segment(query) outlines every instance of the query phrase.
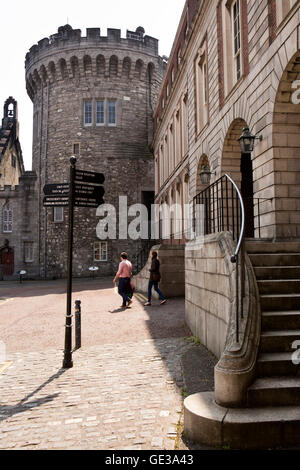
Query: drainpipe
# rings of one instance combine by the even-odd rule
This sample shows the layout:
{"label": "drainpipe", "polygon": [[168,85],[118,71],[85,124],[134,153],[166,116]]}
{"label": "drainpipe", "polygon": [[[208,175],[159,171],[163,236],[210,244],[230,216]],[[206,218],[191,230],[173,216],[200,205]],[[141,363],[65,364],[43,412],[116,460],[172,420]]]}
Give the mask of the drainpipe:
{"label": "drainpipe", "polygon": [[42,83],[41,88],[41,96],[40,111],[39,116],[40,114],[39,133],[39,156],[37,172],[38,178],[38,260],[39,272],[41,276],[40,268],[41,264],[41,170],[42,148],[42,132],[43,126],[44,96],[43,98],[44,92],[44,88]]}
{"label": "drainpipe", "polygon": [[[46,185],[47,179],[47,163],[48,141],[48,133],[49,111],[49,99],[50,83],[48,79],[47,82],[47,86],[46,107],[45,137],[44,150],[44,185]],[[47,255],[47,208],[45,208],[44,213],[44,277],[46,278]]]}

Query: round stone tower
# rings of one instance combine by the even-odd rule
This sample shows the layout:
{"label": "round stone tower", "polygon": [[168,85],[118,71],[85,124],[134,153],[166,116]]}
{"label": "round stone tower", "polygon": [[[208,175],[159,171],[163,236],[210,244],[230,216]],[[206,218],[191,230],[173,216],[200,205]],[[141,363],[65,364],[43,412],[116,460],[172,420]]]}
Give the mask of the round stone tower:
{"label": "round stone tower", "polygon": [[[134,32],[127,31],[125,40],[118,29],[107,29],[107,36],[101,36],[99,28],[88,28],[86,37],[82,37],[80,30],[75,30],[69,25],[58,28],[58,33],[43,39],[31,48],[26,57],[26,84],[28,94],[33,102],[33,169],[38,174],[39,200],[39,252],[41,272],[45,277],[64,276],[66,272],[67,210],[43,207],[43,188],[45,184],[68,182],[70,155],[77,155],[77,169],[105,173],[105,203],[112,204],[118,213],[120,196],[128,196],[128,206],[137,203],[144,203],[149,206],[154,196],[154,163],[150,146],[153,132],[152,115],[166,63],[158,56],[158,40],[146,35],[142,26]],[[96,215],[96,209],[75,208],[74,251],[74,274],[80,276],[89,275],[89,267],[98,266],[101,274],[106,275],[111,274],[118,264],[120,251],[128,251],[129,257],[134,258],[143,246],[142,241],[118,240],[118,229],[116,234],[117,240],[99,240],[95,229],[100,219]]]}

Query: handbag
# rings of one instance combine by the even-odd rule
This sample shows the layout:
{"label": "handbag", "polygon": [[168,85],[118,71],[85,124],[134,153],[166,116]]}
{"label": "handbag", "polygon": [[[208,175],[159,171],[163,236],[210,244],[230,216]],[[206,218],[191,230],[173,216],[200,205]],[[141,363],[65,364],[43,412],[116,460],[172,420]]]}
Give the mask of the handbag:
{"label": "handbag", "polygon": [[153,282],[159,282],[161,280],[161,276],[160,273],[152,273],[152,276]]}

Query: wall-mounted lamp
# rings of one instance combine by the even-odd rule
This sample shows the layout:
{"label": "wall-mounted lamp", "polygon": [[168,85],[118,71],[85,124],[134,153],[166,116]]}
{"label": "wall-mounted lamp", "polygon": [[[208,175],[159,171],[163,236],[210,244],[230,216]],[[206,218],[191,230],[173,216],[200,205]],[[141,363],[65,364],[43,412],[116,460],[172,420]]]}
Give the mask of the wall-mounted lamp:
{"label": "wall-mounted lamp", "polygon": [[199,177],[200,175],[201,183],[204,185],[209,185],[210,183],[211,175],[216,173],[212,173],[209,169],[207,165],[203,165]]}
{"label": "wall-mounted lamp", "polygon": [[263,138],[262,135],[258,136],[257,135],[253,135],[250,130],[249,127],[245,127],[242,132],[242,133],[241,137],[237,140],[239,141],[242,153],[250,153],[252,152],[254,148],[254,144],[256,139],[262,141]]}

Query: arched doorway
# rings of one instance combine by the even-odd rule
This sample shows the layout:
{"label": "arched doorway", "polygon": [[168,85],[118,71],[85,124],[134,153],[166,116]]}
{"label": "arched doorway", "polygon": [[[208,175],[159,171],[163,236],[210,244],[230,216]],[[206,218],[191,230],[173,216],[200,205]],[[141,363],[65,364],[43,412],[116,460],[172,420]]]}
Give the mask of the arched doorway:
{"label": "arched doorway", "polygon": [[300,128],[300,51],[298,51],[289,62],[283,73],[278,87],[274,106],[272,139],[273,147],[274,188],[275,210],[275,234],[277,239],[291,239],[300,237]]}
{"label": "arched doorway", "polygon": [[9,245],[9,241],[6,239],[3,247],[0,248],[0,261],[1,271],[3,276],[12,276],[14,272],[14,250]]}
{"label": "arched doorway", "polygon": [[242,133],[244,127],[247,127],[247,123],[242,119],[236,119],[231,125],[225,138],[222,159],[222,174],[226,173],[233,178],[240,190],[243,198],[245,209],[245,237],[250,238],[254,238],[254,203],[253,180],[253,168],[251,154],[247,153],[242,153],[238,140]]}

